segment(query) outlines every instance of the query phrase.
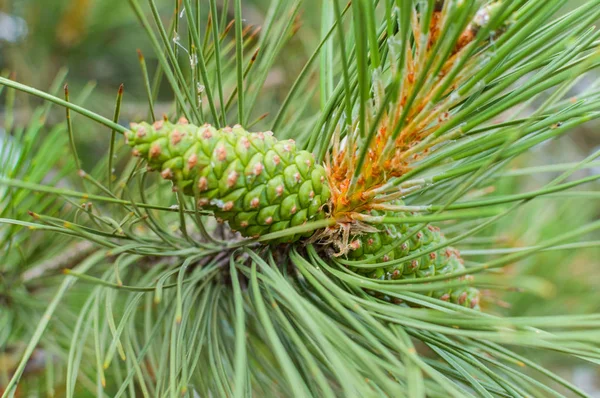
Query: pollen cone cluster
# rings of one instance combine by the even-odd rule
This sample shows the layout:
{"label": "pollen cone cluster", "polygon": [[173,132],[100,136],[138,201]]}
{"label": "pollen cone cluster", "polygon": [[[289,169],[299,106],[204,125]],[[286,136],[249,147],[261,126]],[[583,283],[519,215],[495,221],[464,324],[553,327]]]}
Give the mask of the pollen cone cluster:
{"label": "pollen cone cluster", "polygon": [[[133,154],[146,160],[150,168],[160,171],[162,177],[173,182],[174,188],[197,198],[199,207],[213,212],[217,218],[228,222],[231,228],[248,237],[256,237],[325,218],[330,194],[325,168],[315,163],[314,155],[306,151],[297,150],[293,140],[278,141],[270,132],[250,133],[239,125],[218,129],[209,125],[197,126],[190,124],[183,118],[176,125],[167,121],[133,124],[126,134],[126,140],[133,149]],[[286,243],[299,239],[302,235],[285,236]]]}
{"label": "pollen cone cluster", "polygon": [[[354,271],[372,279],[385,280],[416,279],[447,275],[461,271],[465,269],[458,250],[444,245],[445,239],[439,228],[428,225],[414,234],[409,224],[386,224],[381,226],[377,232],[371,232],[353,236],[349,251],[346,256],[348,260],[354,260],[364,265],[373,264],[382,265],[376,269],[368,268],[350,267]],[[447,288],[426,293],[429,296],[473,309],[479,309],[479,292],[476,288],[463,286],[452,288]],[[376,211],[371,211],[372,215],[385,215],[395,217],[404,217],[408,214],[400,212],[385,214],[380,214]],[[398,262],[397,260],[411,256],[410,260]],[[459,279],[468,279],[473,277],[467,275]],[[435,249],[440,246],[444,248]]]}

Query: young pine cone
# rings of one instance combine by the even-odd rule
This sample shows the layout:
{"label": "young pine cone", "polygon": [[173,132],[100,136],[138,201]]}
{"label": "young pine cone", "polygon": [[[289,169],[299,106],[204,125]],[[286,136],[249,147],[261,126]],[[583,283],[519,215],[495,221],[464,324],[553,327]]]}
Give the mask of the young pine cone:
{"label": "young pine cone", "polygon": [[[152,169],[160,170],[162,178],[172,180],[175,189],[180,189],[183,193],[197,198],[199,207],[213,212],[217,218],[227,221],[232,229],[240,232],[243,236],[254,237],[325,218],[327,204],[331,196],[325,169],[315,163],[314,155],[306,151],[297,150],[293,140],[279,141],[269,132],[250,133],[239,125],[218,129],[209,125],[197,126],[190,124],[183,117],[176,125],[166,121],[158,121],[153,124],[143,123],[133,123],[125,135],[127,142],[133,149],[133,154],[144,158]],[[296,235],[284,238],[286,242],[297,241],[302,235]]]}
{"label": "young pine cone", "polygon": [[[388,262],[421,252],[425,252],[429,249],[442,244],[445,240],[439,229],[430,225],[423,228],[407,240],[400,244],[399,243],[410,228],[409,224],[386,224],[381,226],[379,231],[357,235],[353,237],[347,257],[350,260],[360,261],[364,264]],[[448,246],[422,255],[411,260],[388,266],[374,269],[356,268],[352,270],[373,279],[390,280],[431,277],[450,274],[465,269],[459,251]],[[479,309],[480,292],[475,288],[466,286],[454,288],[449,288],[427,293],[429,296],[473,309]],[[401,218],[405,213],[391,213],[387,215]],[[375,255],[385,253],[376,259],[372,259]],[[463,279],[471,277],[466,275]]]}

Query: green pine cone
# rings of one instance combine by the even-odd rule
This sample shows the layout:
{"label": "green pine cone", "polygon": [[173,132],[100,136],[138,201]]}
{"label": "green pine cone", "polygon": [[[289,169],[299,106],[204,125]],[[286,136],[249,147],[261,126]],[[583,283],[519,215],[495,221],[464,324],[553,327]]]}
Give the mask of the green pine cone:
{"label": "green pine cone", "polygon": [[[389,262],[415,253],[424,252],[444,242],[445,239],[438,228],[430,225],[425,227],[401,244],[397,245],[402,236],[408,232],[410,225],[406,224],[388,224],[380,226],[380,232],[372,232],[353,236],[346,259],[360,261],[365,264],[381,262]],[[423,255],[412,260],[384,267],[372,269],[355,268],[351,270],[373,279],[388,280],[419,278],[425,278],[453,273],[465,269],[459,251],[449,246]],[[470,308],[479,309],[479,292],[476,288],[468,287],[451,288],[429,292],[429,296]],[[390,213],[389,216],[400,217],[406,216],[406,213]],[[375,254],[385,253],[380,257],[374,259]],[[464,276],[459,279],[472,278],[471,276]],[[373,211],[373,215],[384,215]]]}
{"label": "green pine cone", "polygon": [[[217,218],[228,222],[231,228],[248,237],[255,237],[325,218],[326,214],[325,207],[331,196],[325,169],[316,163],[313,155],[307,151],[297,150],[293,140],[279,141],[269,132],[250,133],[238,125],[219,129],[209,125],[197,126],[190,124],[183,118],[176,124],[165,121],[158,121],[153,124],[143,123],[133,123],[125,135],[127,143],[133,148],[133,154],[144,158],[151,169],[159,170],[163,178],[173,181],[174,189],[180,189],[184,194],[196,197],[200,207],[214,212]],[[287,243],[299,239],[302,234],[284,238]]]}

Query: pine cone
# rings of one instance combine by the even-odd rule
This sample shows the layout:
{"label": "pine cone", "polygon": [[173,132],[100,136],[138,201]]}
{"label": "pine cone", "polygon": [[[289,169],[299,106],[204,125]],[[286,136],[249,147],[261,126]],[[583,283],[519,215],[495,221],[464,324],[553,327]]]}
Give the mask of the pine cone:
{"label": "pine cone", "polygon": [[[201,208],[213,211],[217,218],[227,221],[232,229],[240,232],[243,236],[254,237],[325,218],[330,195],[326,172],[322,166],[315,164],[314,156],[306,151],[297,150],[293,140],[279,141],[269,132],[250,133],[238,125],[217,129],[207,124],[199,127],[182,118],[176,125],[166,121],[158,121],[151,125],[147,123],[133,123],[130,130],[125,135],[127,142],[133,149],[133,154],[144,158],[152,169],[160,170],[162,177],[173,181],[174,189],[181,189],[184,194],[196,197]],[[299,239],[302,234],[284,238],[287,243]]]}
{"label": "pine cone", "polygon": [[[428,249],[443,243],[445,239],[438,228],[428,225],[398,246],[402,236],[408,232],[410,224],[387,224],[380,227],[380,231],[362,234],[353,236],[347,256],[348,260],[359,260],[365,264],[391,261],[416,253],[428,251]],[[389,266],[374,269],[355,268],[351,270],[373,279],[388,280],[419,278],[425,278],[453,273],[465,269],[459,251],[449,246],[423,255],[412,260]],[[475,288],[467,286],[430,292],[426,295],[470,308],[479,309],[479,291]],[[405,216],[405,213],[390,213],[389,216],[400,217]],[[374,254],[383,252],[386,254],[373,260]],[[385,215],[373,211],[372,215]],[[464,276],[459,279],[473,278],[470,276]]]}

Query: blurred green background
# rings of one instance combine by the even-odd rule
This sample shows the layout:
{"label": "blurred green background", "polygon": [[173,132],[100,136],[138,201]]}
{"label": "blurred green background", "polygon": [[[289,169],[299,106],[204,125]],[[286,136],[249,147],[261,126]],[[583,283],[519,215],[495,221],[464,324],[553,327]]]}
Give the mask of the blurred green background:
{"label": "blurred green background", "polygon": [[[122,82],[125,86],[124,103],[121,114],[121,123],[144,118],[147,112],[147,104],[136,49],[140,49],[146,58],[151,77],[155,68],[156,58],[127,1],[121,0],[0,0],[0,69],[19,81],[44,90],[63,67],[69,71],[67,80],[73,97],[95,84],[94,92],[87,104],[92,110],[107,116],[112,114],[116,92]],[[489,292],[486,302],[489,307],[513,316],[588,313],[598,313],[600,309],[600,251],[597,247],[565,251],[549,251],[527,259],[502,271],[507,274],[535,276],[541,280],[538,294]],[[530,245],[600,217],[600,200],[572,197],[565,199],[558,196],[534,201],[513,215],[503,220],[483,235],[493,237],[495,247],[503,250]],[[511,173],[510,169],[579,161],[600,148],[599,123],[590,123],[557,140],[544,144],[513,162],[504,174],[499,176],[492,189],[504,192],[521,192],[532,189],[557,176],[558,172],[534,173]],[[287,44],[267,80],[266,91],[257,115],[277,107],[268,105],[281,102],[319,39],[320,0],[306,0],[301,13],[295,37]],[[109,135],[107,129],[75,116],[74,125],[86,169],[90,168],[106,151]],[[595,391],[600,397],[600,375],[587,368],[574,367],[567,363],[555,363],[553,367],[589,391]],[[261,26],[270,0],[243,0],[245,25]],[[25,123],[38,99],[18,94],[15,120],[17,124]],[[159,93],[156,109],[166,111],[170,105],[171,95],[167,85]],[[468,248],[467,260],[477,262],[486,260],[476,253],[480,243],[473,239]],[[170,18],[176,0],[157,0],[166,21]],[[307,97],[309,112],[319,112],[319,94]],[[590,77],[583,78],[570,94],[576,97],[578,89],[595,82]],[[56,107],[49,121],[55,123],[64,120],[64,113]],[[600,174],[600,163],[595,167],[580,171],[579,174]],[[600,191],[597,183],[583,187],[588,191]],[[570,8],[588,0],[574,0],[569,3]],[[0,112],[0,127],[5,116]],[[600,240],[597,235],[586,240]],[[232,7],[228,21],[233,20]]]}

